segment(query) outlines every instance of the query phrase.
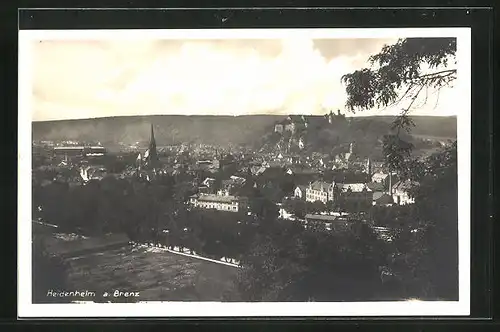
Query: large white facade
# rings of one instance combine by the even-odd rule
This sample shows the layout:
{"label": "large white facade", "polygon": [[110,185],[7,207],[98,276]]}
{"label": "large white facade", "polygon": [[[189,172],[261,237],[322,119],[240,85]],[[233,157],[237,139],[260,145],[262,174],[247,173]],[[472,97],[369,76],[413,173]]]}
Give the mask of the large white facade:
{"label": "large white facade", "polygon": [[190,204],[194,207],[204,209],[213,209],[221,211],[234,212],[240,212],[248,207],[248,203],[246,198],[228,195],[199,194],[201,195],[194,195],[190,197]]}

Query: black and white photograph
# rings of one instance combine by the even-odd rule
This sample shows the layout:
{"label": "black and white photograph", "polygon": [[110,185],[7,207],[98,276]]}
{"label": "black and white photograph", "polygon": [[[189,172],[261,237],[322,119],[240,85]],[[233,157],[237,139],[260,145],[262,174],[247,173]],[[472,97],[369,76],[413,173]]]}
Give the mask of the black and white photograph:
{"label": "black and white photograph", "polygon": [[19,255],[19,312],[23,317],[220,316],[328,316],[469,315],[470,227],[470,31],[464,28],[391,29],[327,29],[85,30],[19,31]]}

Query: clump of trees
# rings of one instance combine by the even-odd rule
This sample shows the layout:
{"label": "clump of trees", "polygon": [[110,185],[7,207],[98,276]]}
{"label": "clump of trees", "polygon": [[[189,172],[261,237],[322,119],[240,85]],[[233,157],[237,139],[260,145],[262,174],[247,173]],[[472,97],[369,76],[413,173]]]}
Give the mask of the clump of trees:
{"label": "clump of trees", "polygon": [[399,178],[414,183],[412,193],[417,203],[410,209],[394,210],[390,219],[401,220],[401,226],[393,243],[393,265],[404,277],[406,295],[424,298],[458,299],[458,255],[457,178],[456,141],[423,161],[412,156],[413,144],[401,134],[412,130],[415,124],[410,115],[417,99],[426,102],[427,89],[438,90],[445,86],[451,86],[456,77],[456,69],[449,65],[455,62],[456,38],[407,38],[382,48],[381,52],[369,58],[370,68],[366,68],[344,75],[342,79],[348,95],[346,106],[350,111],[361,111],[379,107],[388,107],[406,103],[401,112],[395,119],[393,125],[393,133],[384,137],[383,148],[386,166],[392,171],[397,172]]}

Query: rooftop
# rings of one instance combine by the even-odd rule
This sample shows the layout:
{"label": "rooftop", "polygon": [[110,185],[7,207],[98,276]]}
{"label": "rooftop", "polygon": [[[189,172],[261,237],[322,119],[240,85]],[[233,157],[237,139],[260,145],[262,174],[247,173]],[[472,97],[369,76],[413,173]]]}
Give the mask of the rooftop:
{"label": "rooftop", "polygon": [[323,190],[328,190],[335,184],[317,180],[319,181],[317,181],[314,182],[310,185],[311,189],[320,191]]}
{"label": "rooftop", "polygon": [[213,202],[227,203],[238,202],[245,199],[244,197],[234,196],[230,195],[226,195],[206,194],[202,194],[198,196],[196,195],[190,196],[198,199],[198,201]]}
{"label": "rooftop", "polygon": [[338,184],[338,187],[344,192],[350,190],[353,192],[361,192],[364,190],[369,191],[373,191],[364,183],[353,183],[351,184]]}
{"label": "rooftop", "polygon": [[378,192],[374,194],[373,199],[375,201],[379,204],[389,204],[394,203],[394,202],[393,198],[389,195],[385,193],[382,193]]}
{"label": "rooftop", "polygon": [[389,175],[384,173],[378,172],[374,174],[373,173],[372,179],[378,179],[383,180],[387,178],[388,176]]}
{"label": "rooftop", "polygon": [[395,190],[406,191],[412,188],[414,186],[419,184],[417,182],[413,182],[408,180],[409,181],[398,181],[394,186],[394,188]]}
{"label": "rooftop", "polygon": [[384,191],[384,185],[381,183],[371,182],[366,184],[368,188],[372,190],[373,191]]}

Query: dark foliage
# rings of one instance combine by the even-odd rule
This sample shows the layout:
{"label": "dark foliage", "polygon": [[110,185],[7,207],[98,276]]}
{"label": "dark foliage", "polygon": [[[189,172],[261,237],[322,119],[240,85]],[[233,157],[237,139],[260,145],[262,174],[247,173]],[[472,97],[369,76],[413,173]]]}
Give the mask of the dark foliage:
{"label": "dark foliage", "polygon": [[45,246],[42,240],[34,235],[32,249],[32,303],[54,303],[69,302],[68,298],[48,296],[48,292],[67,291],[69,288],[67,277],[68,265],[61,257],[52,255],[46,251]]}
{"label": "dark foliage", "polygon": [[456,68],[424,73],[422,69],[423,65],[427,65],[431,70],[447,66],[450,56],[454,56],[456,51],[456,38],[408,38],[399,40],[396,44],[384,46],[380,53],[370,57],[371,68],[361,69],[343,76],[342,80],[346,87],[348,98],[346,106],[350,111],[369,109],[376,107],[385,107],[400,101],[407,97],[414,99],[423,87],[429,86],[438,88],[448,84],[456,78]]}

